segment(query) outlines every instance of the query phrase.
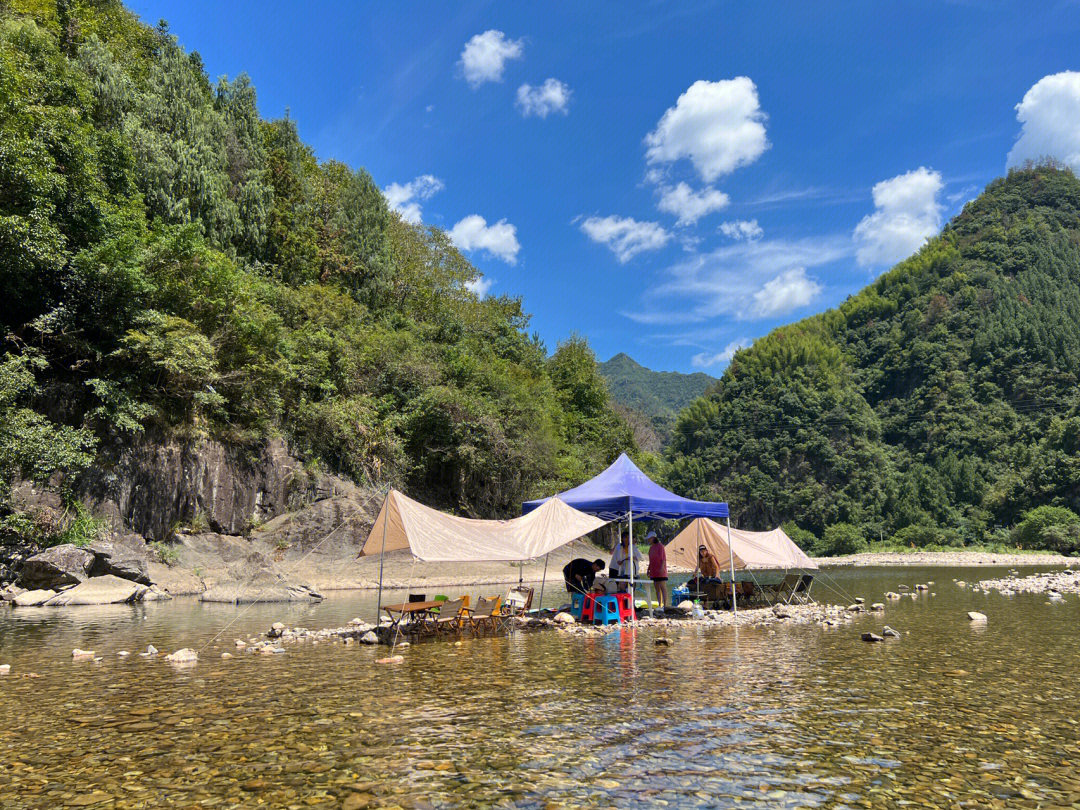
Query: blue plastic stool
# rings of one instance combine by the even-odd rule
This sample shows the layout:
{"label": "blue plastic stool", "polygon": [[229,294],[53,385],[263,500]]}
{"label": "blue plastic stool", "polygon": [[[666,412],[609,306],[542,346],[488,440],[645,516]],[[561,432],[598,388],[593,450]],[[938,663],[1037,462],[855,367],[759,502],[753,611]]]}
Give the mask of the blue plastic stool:
{"label": "blue plastic stool", "polygon": [[617,597],[613,595],[596,596],[593,618],[593,624],[599,624],[622,623],[620,615],[620,610]]}
{"label": "blue plastic stool", "polygon": [[573,617],[579,621],[582,619],[582,614],[585,598],[584,594],[576,592],[571,592],[571,607],[570,612]]}

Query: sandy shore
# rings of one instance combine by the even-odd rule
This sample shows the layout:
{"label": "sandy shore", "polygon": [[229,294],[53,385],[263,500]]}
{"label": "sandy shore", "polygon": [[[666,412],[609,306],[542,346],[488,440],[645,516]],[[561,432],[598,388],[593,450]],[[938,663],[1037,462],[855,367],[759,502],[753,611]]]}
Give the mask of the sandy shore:
{"label": "sandy shore", "polygon": [[871,552],[844,556],[820,558],[815,559],[821,566],[922,566],[926,565],[967,567],[988,566],[1080,566],[1080,558],[1044,553],[1000,553],[976,551],[956,551],[940,552],[922,551],[918,552]]}

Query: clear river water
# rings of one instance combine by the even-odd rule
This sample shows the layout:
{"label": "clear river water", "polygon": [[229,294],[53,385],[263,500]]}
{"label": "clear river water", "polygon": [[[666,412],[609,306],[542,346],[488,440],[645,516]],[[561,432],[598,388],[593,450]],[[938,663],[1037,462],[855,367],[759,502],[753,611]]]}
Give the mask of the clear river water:
{"label": "clear river water", "polygon": [[[291,645],[285,654],[219,656],[234,651],[234,639],[264,632],[274,620],[312,628],[342,625],[354,616],[372,620],[374,593],[335,594],[319,605],[263,605],[248,609],[183,600],[135,606],[0,610],[0,660],[13,668],[0,682],[0,808],[303,807],[812,807],[1080,808],[1080,597],[1049,605],[1041,595],[976,594],[953,583],[1002,575],[994,568],[863,568],[831,570],[831,587],[814,586],[819,600],[847,603],[854,595],[878,602],[886,590],[933,579],[935,595],[889,603],[885,617],[869,615],[831,630],[812,625],[738,629],[700,626],[624,629],[602,637],[582,638],[547,632],[412,646],[398,665],[375,664],[388,650],[330,643]],[[207,645],[195,667],[182,668],[136,655],[150,643],[163,651]],[[901,632],[901,639],[868,645],[859,636],[887,623]],[[104,660],[73,662],[74,647],[94,650]],[[974,608],[990,617],[986,626],[971,625],[964,613]],[[653,644],[659,634],[674,640],[670,648]]]}

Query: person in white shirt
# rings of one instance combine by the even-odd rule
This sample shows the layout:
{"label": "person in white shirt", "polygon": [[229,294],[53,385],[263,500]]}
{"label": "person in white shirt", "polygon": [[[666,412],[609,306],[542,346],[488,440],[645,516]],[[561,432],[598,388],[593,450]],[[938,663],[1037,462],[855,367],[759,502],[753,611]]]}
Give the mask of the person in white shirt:
{"label": "person in white shirt", "polygon": [[[624,529],[620,542],[615,548],[608,566],[615,577],[630,578],[631,564],[633,564],[634,577],[635,581],[640,577],[641,563],[645,560],[638,549],[631,544],[629,531]],[[619,583],[619,592],[626,591],[625,583]]]}

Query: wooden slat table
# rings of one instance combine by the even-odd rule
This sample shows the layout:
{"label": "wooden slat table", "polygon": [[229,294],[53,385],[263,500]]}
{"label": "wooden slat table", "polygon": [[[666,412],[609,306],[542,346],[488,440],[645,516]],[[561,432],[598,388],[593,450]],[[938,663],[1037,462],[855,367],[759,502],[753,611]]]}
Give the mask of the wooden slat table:
{"label": "wooden slat table", "polygon": [[443,601],[426,601],[422,602],[411,602],[382,606],[392,620],[391,628],[396,631],[402,624],[406,630],[411,626],[422,623],[432,616],[432,610],[443,605]]}

